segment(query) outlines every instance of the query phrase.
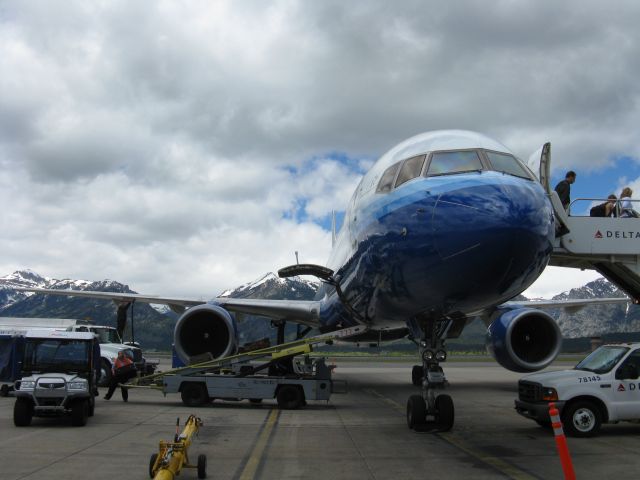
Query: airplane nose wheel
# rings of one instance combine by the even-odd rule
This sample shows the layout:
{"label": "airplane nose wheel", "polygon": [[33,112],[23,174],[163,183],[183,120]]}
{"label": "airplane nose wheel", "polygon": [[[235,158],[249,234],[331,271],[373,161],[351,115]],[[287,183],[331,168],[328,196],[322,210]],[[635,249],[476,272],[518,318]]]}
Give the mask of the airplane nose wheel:
{"label": "airplane nose wheel", "polygon": [[[434,408],[430,413],[427,407],[427,403],[421,395],[413,395],[409,397],[407,404],[407,424],[410,429],[423,432],[428,431],[445,432],[451,430],[454,424],[455,412],[453,401],[450,395],[442,394],[435,397]],[[433,417],[433,420],[428,420],[429,416]]]}
{"label": "airplane nose wheel", "polygon": [[408,398],[406,413],[408,428],[418,431],[436,431],[440,432],[449,431],[453,427],[455,416],[454,402],[449,394],[441,394],[437,395],[437,391],[447,387],[448,383],[439,362],[446,360],[446,352],[442,349],[435,352],[423,346],[421,352],[423,362],[422,366],[417,365],[412,368],[412,384],[417,385],[422,385],[422,395],[412,395]]}

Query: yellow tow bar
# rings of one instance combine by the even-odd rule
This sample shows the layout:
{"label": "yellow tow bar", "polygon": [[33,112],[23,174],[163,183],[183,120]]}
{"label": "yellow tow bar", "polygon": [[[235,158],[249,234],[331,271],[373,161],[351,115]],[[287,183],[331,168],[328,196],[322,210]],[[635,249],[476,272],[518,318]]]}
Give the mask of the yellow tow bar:
{"label": "yellow tow bar", "polygon": [[203,425],[202,420],[194,415],[190,415],[186,421],[184,430],[178,435],[179,421],[178,417],[176,427],[176,434],[173,442],[159,441],[159,452],[151,455],[149,466],[149,476],[155,480],[173,480],[175,476],[180,474],[182,468],[196,468],[199,480],[206,478],[206,455],[199,455],[197,461],[196,465],[189,464],[188,454],[187,450],[191,444],[192,437],[198,433],[199,428]]}

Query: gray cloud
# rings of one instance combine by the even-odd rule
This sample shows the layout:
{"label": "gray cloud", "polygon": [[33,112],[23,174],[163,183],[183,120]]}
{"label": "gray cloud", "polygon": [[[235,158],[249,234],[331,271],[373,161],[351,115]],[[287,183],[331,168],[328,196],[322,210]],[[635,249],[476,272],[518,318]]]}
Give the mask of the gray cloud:
{"label": "gray cloud", "polygon": [[[359,174],[331,160],[331,152],[343,152],[354,158],[375,157],[412,134],[439,128],[468,128],[490,134],[524,157],[550,139],[556,168],[599,169],[617,155],[640,156],[635,130],[640,120],[640,35],[636,23],[640,8],[635,2],[617,2],[615,7],[592,1],[551,2],[499,1],[488,5],[482,2],[237,2],[113,2],[105,3],[6,1],[0,9],[0,202],[12,206],[0,215],[0,269],[30,266],[52,276],[110,277],[152,288],[154,293],[176,293],[168,279],[189,273],[182,292],[214,293],[290,261],[291,245],[301,238],[308,257],[322,263],[328,250],[328,235],[312,223],[294,224],[285,217],[304,197],[310,218],[320,218],[346,199]],[[327,158],[324,165],[290,174],[286,167],[308,167],[310,158]],[[253,239],[252,262],[244,259]]]}

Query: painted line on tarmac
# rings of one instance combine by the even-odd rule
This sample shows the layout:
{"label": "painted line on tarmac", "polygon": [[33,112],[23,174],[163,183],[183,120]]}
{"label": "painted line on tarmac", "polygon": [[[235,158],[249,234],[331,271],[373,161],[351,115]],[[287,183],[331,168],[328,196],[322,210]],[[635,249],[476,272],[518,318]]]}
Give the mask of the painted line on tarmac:
{"label": "painted line on tarmac", "polygon": [[244,467],[238,478],[241,480],[250,480],[254,479],[263,459],[263,455],[275,426],[277,424],[280,414],[280,410],[276,408],[271,410],[264,423],[261,431],[251,453],[248,458]]}
{"label": "painted line on tarmac", "polygon": [[[434,434],[456,448],[469,455],[479,461],[497,470],[513,480],[539,480],[540,477],[535,476],[522,470],[511,464],[494,456],[488,455],[472,447],[458,436],[450,432],[442,432]],[[406,410],[404,406],[395,401],[372,389],[365,389],[364,391],[377,397],[385,403],[404,414]]]}

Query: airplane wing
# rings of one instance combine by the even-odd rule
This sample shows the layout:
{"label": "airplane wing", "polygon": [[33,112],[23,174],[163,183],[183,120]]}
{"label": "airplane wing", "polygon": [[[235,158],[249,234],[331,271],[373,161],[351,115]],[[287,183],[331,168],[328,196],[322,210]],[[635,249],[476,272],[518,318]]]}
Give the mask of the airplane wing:
{"label": "airplane wing", "polygon": [[546,300],[508,301],[500,306],[513,307],[528,307],[542,309],[557,308],[561,308],[571,312],[575,312],[589,305],[608,304],[630,304],[635,303],[632,299],[625,297],[618,297],[614,298],[579,299],[557,300]]}
{"label": "airplane wing", "polygon": [[186,308],[207,303],[212,303],[222,306],[229,311],[234,313],[264,316],[278,320],[290,321],[314,327],[320,326],[319,316],[320,304],[316,301],[288,300],[278,300],[220,297],[207,301],[203,299],[191,299],[175,297],[165,297],[126,293],[112,292],[89,291],[61,289],[27,288],[21,287],[14,290],[44,294],[96,298],[113,301],[118,304],[122,303],[137,302],[168,305],[175,313],[182,314]]}

